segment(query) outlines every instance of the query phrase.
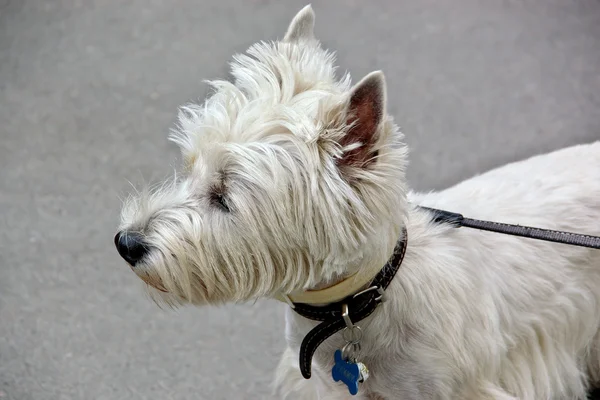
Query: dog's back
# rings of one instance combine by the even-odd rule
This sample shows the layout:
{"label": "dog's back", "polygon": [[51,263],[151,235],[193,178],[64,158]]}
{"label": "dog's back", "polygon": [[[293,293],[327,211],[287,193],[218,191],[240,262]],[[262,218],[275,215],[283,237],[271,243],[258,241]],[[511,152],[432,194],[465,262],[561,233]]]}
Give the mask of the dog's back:
{"label": "dog's back", "polygon": [[[461,321],[455,331],[449,323],[443,330],[446,337],[437,345],[463,359],[465,370],[471,369],[484,381],[489,379],[489,393],[502,387],[507,393],[519,393],[522,399],[563,398],[583,398],[588,379],[593,387],[600,382],[600,337],[597,333],[600,323],[600,251],[584,248],[467,229],[450,229],[427,234],[430,244],[419,249],[421,258],[426,251],[433,260],[440,260],[450,253],[459,265],[452,265],[444,272],[423,271],[414,278],[426,281],[435,295],[425,301],[439,313]],[[587,145],[576,146],[507,165],[460,183],[444,191],[410,198],[414,203],[458,212],[473,218],[595,235],[600,235],[600,142]],[[463,300],[444,299],[438,287],[456,284],[466,290]],[[462,279],[469,283],[463,285],[458,282]]]}

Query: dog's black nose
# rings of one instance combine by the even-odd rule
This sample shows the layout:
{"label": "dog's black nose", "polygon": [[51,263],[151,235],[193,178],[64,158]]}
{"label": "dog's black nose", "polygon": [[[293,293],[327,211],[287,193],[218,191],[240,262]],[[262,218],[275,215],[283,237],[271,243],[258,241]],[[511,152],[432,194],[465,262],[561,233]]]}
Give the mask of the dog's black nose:
{"label": "dog's black nose", "polygon": [[132,267],[143,258],[147,251],[147,247],[143,241],[143,237],[140,233],[124,231],[120,231],[115,235],[114,242],[119,253]]}

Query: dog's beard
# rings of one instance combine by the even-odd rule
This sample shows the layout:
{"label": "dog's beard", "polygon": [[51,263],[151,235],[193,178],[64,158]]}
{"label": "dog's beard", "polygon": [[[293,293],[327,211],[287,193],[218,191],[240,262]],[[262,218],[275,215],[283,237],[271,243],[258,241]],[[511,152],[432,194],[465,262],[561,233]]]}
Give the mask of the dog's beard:
{"label": "dog's beard", "polygon": [[182,240],[178,238],[175,245],[172,240],[167,244],[159,244],[154,239],[151,251],[142,262],[132,268],[139,278],[149,286],[152,298],[162,303],[173,305],[191,304],[196,305],[234,303],[249,301],[262,297],[272,296],[281,291],[291,291],[305,286],[314,272],[314,266],[303,250],[279,252],[266,246],[254,245],[240,238],[236,245],[208,248],[199,241],[195,243],[191,240]]}

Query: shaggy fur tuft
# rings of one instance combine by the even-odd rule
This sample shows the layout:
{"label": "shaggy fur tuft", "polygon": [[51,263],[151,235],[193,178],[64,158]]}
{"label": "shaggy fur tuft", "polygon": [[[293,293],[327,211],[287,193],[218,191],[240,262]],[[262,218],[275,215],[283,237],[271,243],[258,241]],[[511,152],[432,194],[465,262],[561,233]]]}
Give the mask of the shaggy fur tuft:
{"label": "shaggy fur tuft", "polygon": [[[213,92],[203,105],[190,104],[182,107],[177,128],[170,138],[182,149],[183,173],[155,189],[135,194],[123,206],[120,231],[141,233],[148,252],[131,268],[148,285],[154,297],[171,305],[237,302],[331,285],[350,275],[370,271],[386,262],[404,226],[409,235],[406,257],[387,294],[388,301],[359,325],[363,328],[362,355],[372,375],[363,385],[357,399],[584,399],[588,387],[600,383],[599,327],[600,313],[600,251],[436,225],[417,205],[448,209],[470,217],[600,235],[600,143],[573,147],[499,168],[438,193],[420,194],[409,192],[404,173],[408,154],[401,134],[386,110],[385,78],[381,72],[373,72],[353,85],[348,75],[336,78],[333,53],[323,49],[314,35],[314,14],[309,5],[297,14],[281,41],[255,43],[245,54],[235,55],[231,68],[234,81],[210,81]],[[332,336],[315,353],[312,380],[303,380],[298,369],[298,349],[303,336],[316,324],[288,310],[286,332],[288,347],[277,370],[276,387],[280,397],[292,399],[348,399],[345,388],[329,379],[334,350],[344,345],[341,335]]]}

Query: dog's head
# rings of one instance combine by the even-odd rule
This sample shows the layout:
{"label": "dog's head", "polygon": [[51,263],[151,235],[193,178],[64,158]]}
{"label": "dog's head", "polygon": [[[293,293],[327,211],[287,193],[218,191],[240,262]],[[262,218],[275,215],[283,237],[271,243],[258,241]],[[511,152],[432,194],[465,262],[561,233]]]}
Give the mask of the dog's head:
{"label": "dog's head", "polygon": [[213,81],[214,93],[201,105],[187,105],[180,111],[178,132],[171,137],[182,149],[183,171],[178,177],[154,190],[138,193],[128,199],[123,207],[119,232],[115,238],[117,248],[136,274],[166,299],[178,303],[200,304],[239,301],[312,287],[329,282],[357,269],[366,262],[384,263],[396,241],[404,211],[404,170],[406,154],[399,132],[386,112],[386,92],[384,75],[375,71],[352,86],[348,75],[336,80],[333,54],[323,49],[313,33],[314,14],[309,5],[295,15],[282,41],[256,43],[244,55],[236,55],[232,64],[233,82]]}

